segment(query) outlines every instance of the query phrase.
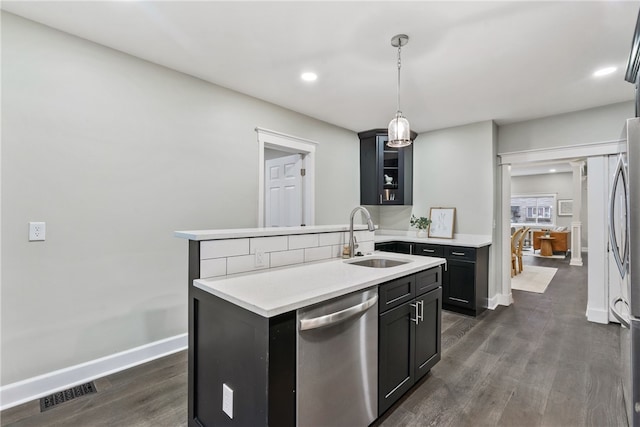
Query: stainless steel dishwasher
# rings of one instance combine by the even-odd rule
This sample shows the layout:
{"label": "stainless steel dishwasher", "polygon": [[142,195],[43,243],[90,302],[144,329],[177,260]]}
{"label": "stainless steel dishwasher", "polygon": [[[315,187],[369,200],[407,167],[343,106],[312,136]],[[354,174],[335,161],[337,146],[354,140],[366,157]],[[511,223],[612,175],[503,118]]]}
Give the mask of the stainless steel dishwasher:
{"label": "stainless steel dishwasher", "polygon": [[366,427],[377,418],[378,360],[378,292],[376,287],[301,309],[297,311],[297,425],[301,427],[324,426],[333,426]]}

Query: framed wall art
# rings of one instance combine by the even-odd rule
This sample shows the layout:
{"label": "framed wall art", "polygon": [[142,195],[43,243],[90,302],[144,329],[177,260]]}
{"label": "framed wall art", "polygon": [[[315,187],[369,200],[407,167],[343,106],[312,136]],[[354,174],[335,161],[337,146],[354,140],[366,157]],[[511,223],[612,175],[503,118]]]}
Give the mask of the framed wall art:
{"label": "framed wall art", "polygon": [[428,237],[435,238],[444,238],[453,239],[453,232],[456,208],[447,208],[439,207],[430,209],[430,216],[431,222],[428,233]]}
{"label": "framed wall art", "polygon": [[573,211],[572,206],[572,202],[574,202],[570,199],[566,199],[564,200],[558,200],[558,210],[557,215],[560,216],[572,216]]}

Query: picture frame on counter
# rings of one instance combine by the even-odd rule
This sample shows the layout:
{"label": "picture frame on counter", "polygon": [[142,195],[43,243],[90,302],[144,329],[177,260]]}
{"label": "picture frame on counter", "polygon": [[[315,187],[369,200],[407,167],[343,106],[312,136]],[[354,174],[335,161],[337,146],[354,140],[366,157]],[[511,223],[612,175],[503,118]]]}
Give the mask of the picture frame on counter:
{"label": "picture frame on counter", "polygon": [[428,237],[433,238],[443,238],[452,239],[455,219],[456,208],[447,207],[430,208],[430,215],[431,223],[428,232]]}
{"label": "picture frame on counter", "polygon": [[573,212],[572,205],[574,200],[570,199],[564,199],[562,200],[558,200],[558,210],[557,215],[560,216],[572,216]]}

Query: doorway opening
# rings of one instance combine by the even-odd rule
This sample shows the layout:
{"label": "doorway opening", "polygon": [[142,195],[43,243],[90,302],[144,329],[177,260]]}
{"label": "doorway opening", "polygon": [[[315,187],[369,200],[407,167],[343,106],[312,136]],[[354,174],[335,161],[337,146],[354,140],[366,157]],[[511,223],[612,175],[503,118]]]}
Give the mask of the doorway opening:
{"label": "doorway opening", "polygon": [[597,208],[606,205],[607,189],[599,183],[607,181],[594,166],[608,155],[618,153],[620,141],[609,141],[600,143],[585,144],[566,147],[499,154],[500,162],[501,195],[500,199],[501,221],[500,243],[501,249],[501,291],[498,289],[497,304],[508,305],[513,303],[511,284],[511,226],[512,168],[519,166],[529,166],[561,161],[568,161],[576,159],[586,159],[590,178],[587,187],[587,203],[577,221],[571,221],[571,251],[582,251],[581,227],[588,231],[589,256],[588,271],[588,298],[586,312],[588,320],[600,323],[608,323],[608,307],[607,300],[608,290],[607,281],[604,276],[607,268],[606,246],[608,238],[605,232],[606,226],[606,217]]}
{"label": "doorway opening", "polygon": [[315,155],[317,143],[313,141],[262,128],[256,128],[259,148],[258,183],[258,227],[277,226],[307,226],[315,224]]}

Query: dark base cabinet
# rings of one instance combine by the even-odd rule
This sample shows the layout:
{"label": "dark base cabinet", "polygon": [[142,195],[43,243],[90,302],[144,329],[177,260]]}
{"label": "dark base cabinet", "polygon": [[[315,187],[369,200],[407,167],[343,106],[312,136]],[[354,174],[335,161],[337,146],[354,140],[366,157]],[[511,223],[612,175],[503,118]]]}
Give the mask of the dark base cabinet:
{"label": "dark base cabinet", "polygon": [[437,267],[406,278],[399,279],[380,285],[379,292],[380,301],[379,306],[380,313],[379,322],[379,397],[378,402],[379,416],[386,411],[439,361],[441,356],[441,310],[442,306],[441,267]]}
{"label": "dark base cabinet", "polygon": [[[450,246],[435,244],[415,243],[411,249],[406,246],[412,244],[407,242],[386,242],[376,244],[376,250],[391,252],[411,253],[415,255],[419,255],[446,258],[447,264],[442,276],[442,308],[447,310],[469,315],[476,316],[486,310],[488,303],[488,263],[489,245],[478,248]],[[400,244],[404,245],[402,251],[398,250]],[[405,252],[408,248],[411,252]]]}
{"label": "dark base cabinet", "polygon": [[375,250],[379,250],[388,252],[408,254],[412,254],[412,248],[413,244],[408,242],[387,242],[383,243],[375,243]]}
{"label": "dark base cabinet", "polygon": [[447,270],[443,277],[443,309],[473,316],[477,316],[486,310],[488,303],[488,245],[480,248],[456,247],[445,247],[445,256],[447,260]]}

